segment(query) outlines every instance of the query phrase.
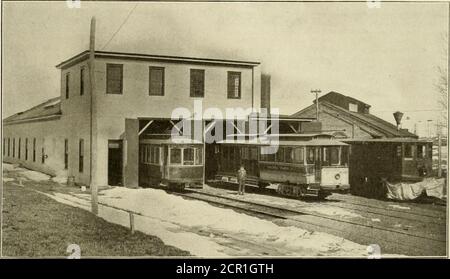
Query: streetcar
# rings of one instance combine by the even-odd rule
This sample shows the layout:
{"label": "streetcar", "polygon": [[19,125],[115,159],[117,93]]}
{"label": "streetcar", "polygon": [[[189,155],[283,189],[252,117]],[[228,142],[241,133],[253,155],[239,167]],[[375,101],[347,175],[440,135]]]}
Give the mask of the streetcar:
{"label": "streetcar", "polygon": [[232,183],[237,183],[236,172],[242,163],[247,171],[247,179],[246,184],[250,186],[266,187],[272,184],[278,184],[277,191],[280,195],[296,197],[314,197],[323,198],[334,192],[346,192],[350,189],[349,180],[349,145],[345,143],[335,140],[332,136],[323,134],[315,134],[313,135],[298,135],[294,138],[279,140],[276,152],[269,154],[265,154],[271,147],[267,144],[258,144],[245,141],[236,141],[228,140],[220,142],[217,146],[218,160],[218,169],[216,180]]}
{"label": "streetcar", "polygon": [[203,164],[204,160],[203,153],[203,144],[199,141],[192,140],[188,139],[183,141],[173,141],[170,139],[141,139],[139,149],[139,185],[146,186],[158,186],[163,185],[168,188],[181,190],[188,186],[192,186],[202,184],[203,180]]}

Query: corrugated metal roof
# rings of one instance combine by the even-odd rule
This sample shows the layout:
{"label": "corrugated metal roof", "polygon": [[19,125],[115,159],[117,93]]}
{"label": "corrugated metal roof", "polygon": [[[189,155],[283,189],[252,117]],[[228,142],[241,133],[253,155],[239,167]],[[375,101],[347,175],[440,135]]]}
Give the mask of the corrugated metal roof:
{"label": "corrugated metal roof", "polygon": [[12,124],[35,120],[37,121],[42,119],[51,118],[52,116],[57,117],[61,115],[60,97],[55,97],[48,100],[25,111],[17,113],[6,118],[2,120],[4,124]]}

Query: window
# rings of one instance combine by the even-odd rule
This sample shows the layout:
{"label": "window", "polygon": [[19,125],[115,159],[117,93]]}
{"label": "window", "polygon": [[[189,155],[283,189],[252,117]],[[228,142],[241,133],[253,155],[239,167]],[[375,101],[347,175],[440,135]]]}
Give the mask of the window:
{"label": "window", "polygon": [[312,147],[307,147],[306,150],[307,159],[306,157],[307,164],[314,164],[315,160],[315,156],[314,153],[315,155],[314,148]]}
{"label": "window", "polygon": [[15,138],[13,138],[12,152],[12,156],[14,159],[15,155]]}
{"label": "window", "polygon": [[184,148],[183,153],[183,164],[186,165],[194,165],[194,148]]}
{"label": "window", "polygon": [[107,85],[107,94],[122,94],[123,84],[123,65],[121,64],[107,64],[107,71],[106,75]]}
{"label": "window", "polygon": [[346,166],[348,166],[349,154],[349,147],[347,146],[342,146],[341,149],[341,165]]}
{"label": "window", "polygon": [[68,143],[68,139],[65,139],[64,142],[64,169],[68,169],[68,147],[69,149]]}
{"label": "window", "polygon": [[281,147],[279,147],[278,152],[276,154],[276,161],[279,162],[284,162],[285,156],[284,157],[285,151],[284,153],[285,149]]}
{"label": "window", "polygon": [[32,159],[34,163],[36,160],[36,138],[33,138],[33,154]]}
{"label": "window", "polygon": [[241,98],[241,73],[239,72],[233,72],[229,71],[228,74],[227,93],[228,98],[234,99],[238,99]]}
{"label": "window", "polygon": [[204,70],[196,69],[191,69],[190,72],[190,96],[193,97],[204,97],[204,87],[205,83],[204,82],[205,72]]}
{"label": "window", "polygon": [[142,163],[155,164],[160,164],[160,150],[159,146],[145,145],[142,146],[141,155],[141,161]]}
{"label": "window", "polygon": [[417,148],[417,157],[420,158],[425,158],[426,156],[426,146],[424,145],[418,145]]}
{"label": "window", "polygon": [[349,103],[349,111],[356,112],[358,112],[358,105],[353,103]]}
{"label": "window", "polygon": [[405,144],[405,148],[404,157],[407,158],[413,158],[413,145],[411,144]]}
{"label": "window", "polygon": [[162,67],[150,67],[149,70],[149,95],[154,96],[163,96],[164,94],[164,68]]}
{"label": "window", "polygon": [[84,164],[84,140],[82,139],[80,139],[79,144],[79,172],[83,172]]}
{"label": "window", "polygon": [[330,157],[329,155],[331,165],[339,165],[339,147],[330,147],[329,149]]}
{"label": "window", "polygon": [[293,157],[293,161],[296,163],[302,163],[303,165],[304,159],[304,152],[303,148],[295,148],[294,151]]}
{"label": "window", "polygon": [[28,160],[28,138],[26,138],[25,141],[25,160]]}
{"label": "window", "polygon": [[22,158],[21,157],[21,138],[19,138],[18,143],[18,159]]}
{"label": "window", "polygon": [[41,163],[44,164],[45,162],[45,151],[44,147],[45,145],[43,140],[41,150]]}
{"label": "window", "polygon": [[84,83],[85,77],[85,67],[81,67],[80,70],[80,96],[84,95],[85,85],[85,81]]}
{"label": "window", "polygon": [[8,154],[8,158],[10,155],[10,138],[8,138],[8,153],[7,151]]}
{"label": "window", "polygon": [[195,164],[198,165],[202,165],[203,163],[203,152],[202,148],[198,148],[196,149],[196,153]]}
{"label": "window", "polygon": [[3,138],[3,156],[7,155],[6,154],[6,138]]}
{"label": "window", "polygon": [[67,73],[65,77],[65,95],[66,99],[69,99],[69,95],[70,81],[70,73]]}
{"label": "window", "polygon": [[181,149],[179,148],[171,148],[170,151],[170,163],[173,164],[181,164]]}
{"label": "window", "polygon": [[286,147],[285,150],[285,162],[288,163],[292,163],[293,161],[293,148],[291,147]]}

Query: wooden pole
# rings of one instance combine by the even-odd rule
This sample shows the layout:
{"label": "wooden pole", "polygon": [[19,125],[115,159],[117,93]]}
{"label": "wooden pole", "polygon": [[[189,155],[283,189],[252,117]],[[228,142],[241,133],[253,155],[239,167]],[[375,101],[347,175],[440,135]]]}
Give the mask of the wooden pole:
{"label": "wooden pole", "polygon": [[93,176],[92,172],[93,168],[92,164],[93,162],[92,158],[93,154],[93,147],[92,149],[93,143],[93,94],[95,94],[95,74],[94,69],[95,63],[94,65],[95,53],[95,34],[96,20],[93,16],[91,20],[90,31],[90,36],[89,59],[89,63],[90,97],[90,178],[91,200],[91,205],[92,213],[96,215],[98,214],[98,188],[95,181],[93,181]]}

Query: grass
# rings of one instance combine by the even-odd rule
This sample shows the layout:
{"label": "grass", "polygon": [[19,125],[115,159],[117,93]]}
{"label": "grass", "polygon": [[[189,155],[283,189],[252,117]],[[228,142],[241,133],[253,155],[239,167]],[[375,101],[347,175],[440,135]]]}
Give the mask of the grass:
{"label": "grass", "polygon": [[3,193],[4,197],[3,210],[3,257],[66,257],[71,253],[65,252],[69,244],[79,244],[81,251],[81,257],[86,256],[189,256],[188,252],[164,244],[159,238],[136,231],[133,235],[129,229],[116,224],[112,224],[84,210],[59,203],[48,197],[30,190],[25,187],[16,186],[13,182],[3,182]]}

